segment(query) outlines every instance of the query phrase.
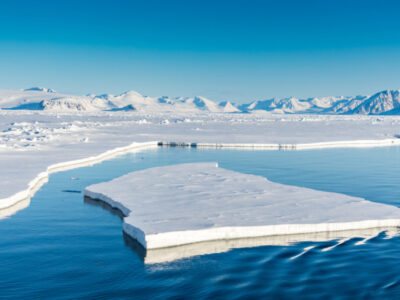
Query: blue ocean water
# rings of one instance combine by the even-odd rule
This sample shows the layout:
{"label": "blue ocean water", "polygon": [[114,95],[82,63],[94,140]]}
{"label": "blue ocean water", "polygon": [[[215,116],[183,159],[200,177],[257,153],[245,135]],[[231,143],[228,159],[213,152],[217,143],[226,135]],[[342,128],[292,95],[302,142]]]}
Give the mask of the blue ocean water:
{"label": "blue ocean water", "polygon": [[32,199],[29,207],[8,218],[0,220],[0,299],[44,299],[151,299],[202,298],[213,299],[274,298],[287,299],[338,298],[342,299],[369,298],[400,298],[400,237],[387,238],[384,232],[362,244],[357,243],[362,239],[356,237],[339,244],[337,240],[322,242],[302,242],[287,246],[266,246],[236,249],[223,253],[196,256],[158,264],[144,264],[141,256],[125,242],[122,232],[121,219],[103,208],[84,201],[82,191],[88,185],[108,180],[135,170],[156,166],[188,162],[217,161],[220,167],[263,176],[277,182],[362,197],[374,201],[400,206],[400,147],[388,147],[386,148],[315,150],[305,151],[263,151],[205,150],[190,148],[162,148],[129,154],[92,166],[54,174]]}

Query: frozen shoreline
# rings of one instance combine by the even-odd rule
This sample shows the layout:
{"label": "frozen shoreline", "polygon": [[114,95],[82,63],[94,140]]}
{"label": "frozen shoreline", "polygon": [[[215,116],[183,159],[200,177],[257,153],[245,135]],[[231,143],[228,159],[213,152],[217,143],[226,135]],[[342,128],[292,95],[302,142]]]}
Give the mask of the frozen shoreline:
{"label": "frozen shoreline", "polygon": [[[358,148],[383,147],[400,145],[400,139],[387,139],[383,140],[344,141],[333,142],[300,144],[234,144],[190,143],[164,142],[154,142],[133,143],[124,147],[118,147],[96,156],[91,156],[87,158],[76,160],[58,163],[49,166],[46,171],[40,173],[32,180],[28,184],[28,188],[6,198],[0,199],[0,210],[4,210],[9,208],[31,198],[40,188],[47,181],[50,174],[58,172],[86,166],[89,166],[114,157],[120,155],[137,150],[142,150],[164,146],[170,147],[175,146],[203,148],[230,149],[265,150],[305,150],[335,148]],[[389,223],[382,226],[392,226]],[[2,217],[9,215],[10,214],[3,214]],[[21,209],[27,206],[22,207]]]}
{"label": "frozen shoreline", "polygon": [[[80,167],[89,166],[122,154],[139,150],[153,148],[157,147],[157,142],[148,142],[146,143],[133,143],[125,147],[119,147],[96,156],[92,156],[85,159],[81,159],[54,164],[47,167],[46,171],[40,173],[28,184],[28,188],[15,194],[10,197],[4,199],[0,199],[0,210],[4,210],[9,209],[12,215],[15,211],[10,208],[28,200],[38,191],[43,184],[47,182],[50,174],[62,171],[64,171]],[[1,217],[7,216],[9,214],[3,213]],[[26,207],[24,205],[21,209]]]}
{"label": "frozen shoreline", "polygon": [[164,147],[189,147],[196,148],[229,149],[238,149],[261,150],[308,150],[319,149],[342,148],[360,148],[383,147],[400,145],[400,141],[399,137],[394,139],[374,140],[362,140],[346,141],[326,142],[314,143],[292,144],[262,144],[240,143],[192,143],[170,142],[158,142],[158,145]]}
{"label": "frozen shoreline", "polygon": [[179,146],[203,148],[265,150],[304,150],[308,149],[380,147],[400,145],[400,141],[397,137],[400,131],[400,118],[392,116],[334,116],[312,115],[254,115],[232,114],[205,114],[199,115],[159,114],[151,115],[135,113],[93,113],[69,114],[49,112],[9,111],[0,111],[0,209],[4,209],[32,196],[37,188],[46,181],[49,174],[58,171],[59,166],[78,167],[86,160],[90,164],[95,163],[94,157],[115,153],[122,154],[118,149],[128,147],[133,141],[138,145],[154,144],[154,149],[158,145]]}
{"label": "frozen shoreline", "polygon": [[[7,198],[0,199],[0,210],[6,209],[32,197],[41,186],[46,183],[50,174],[80,167],[87,166],[136,150],[142,150],[151,148],[155,148],[160,145],[160,142],[146,142],[142,143],[134,143],[125,147],[119,147],[96,156],[83,159],[54,164],[49,166],[45,172],[41,172],[33,180],[29,182],[27,189],[19,192]],[[198,143],[195,147],[202,148],[216,148],[268,150],[298,150],[313,149],[336,148],[362,148],[400,145],[400,139],[386,139],[388,140],[364,141],[353,141],[355,142],[344,141],[325,143],[315,143],[294,145],[268,144],[216,144]],[[162,146],[180,145],[186,147],[193,146],[193,143],[184,144],[180,143],[164,143],[163,141]],[[392,225],[383,225],[387,227]]]}

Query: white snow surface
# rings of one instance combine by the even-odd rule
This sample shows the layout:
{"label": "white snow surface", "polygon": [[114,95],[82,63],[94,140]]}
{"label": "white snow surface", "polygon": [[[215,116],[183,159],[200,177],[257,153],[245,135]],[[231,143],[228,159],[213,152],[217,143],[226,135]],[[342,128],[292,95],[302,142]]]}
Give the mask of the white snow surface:
{"label": "white snow surface", "polygon": [[119,95],[104,94],[100,95],[89,94],[85,96],[61,94],[51,89],[38,87],[18,91],[6,90],[0,90],[0,109],[25,110],[38,110],[68,112],[97,111],[136,111],[144,113],[164,113],[168,112],[181,113],[199,113],[210,112],[233,113],[253,113],[266,112],[284,114],[302,114],[307,113],[316,114],[349,114],[396,115],[400,114],[400,90],[387,90],[379,92],[371,96],[329,97],[318,97],[303,99],[292,97],[253,101],[246,104],[236,105],[228,101],[217,103],[202,96],[188,97],[148,97],[134,91],[125,92]]}
{"label": "white snow surface", "polygon": [[219,168],[216,163],[193,163],[154,168],[130,173],[108,182],[92,185],[85,189],[85,195],[105,202],[124,213],[124,231],[148,249],[160,248],[213,240],[288,234],[360,229],[400,225],[400,209],[393,206],[371,202],[360,198],[274,183],[263,177],[245,174]]}
{"label": "white snow surface", "polygon": [[125,92],[120,95],[109,95],[111,94],[97,95],[91,94],[84,96],[56,93],[54,90],[40,87],[31,88],[19,91],[7,90],[0,90],[0,109],[11,110],[25,110],[46,111],[69,112],[117,111],[135,111],[151,113],[170,112],[192,113],[197,112],[223,112],[227,113],[234,112],[239,112],[239,109],[229,102],[225,102],[217,103],[201,96],[172,98],[168,97],[152,97],[144,96],[134,91]]}
{"label": "white snow surface", "polygon": [[114,152],[118,154],[135,149],[127,145],[151,142],[151,147],[155,147],[157,142],[196,143],[200,147],[242,147],[252,149],[302,149],[336,147],[362,147],[400,145],[400,118],[396,116],[281,115],[271,114],[179,113],[160,113],[148,114],[135,111],[111,112],[83,112],[75,113],[48,111],[10,110],[0,110],[0,210],[9,207],[32,193],[43,178],[41,174],[54,164],[87,159],[88,164],[92,163],[92,158],[119,147],[128,147],[123,152]]}

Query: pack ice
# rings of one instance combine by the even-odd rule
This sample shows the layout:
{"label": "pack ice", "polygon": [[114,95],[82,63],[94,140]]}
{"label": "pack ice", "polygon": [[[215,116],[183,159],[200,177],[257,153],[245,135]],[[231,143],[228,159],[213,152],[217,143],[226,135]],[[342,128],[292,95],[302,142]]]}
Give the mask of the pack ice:
{"label": "pack ice", "polygon": [[295,234],[299,234],[400,226],[400,208],[345,195],[274,183],[263,177],[235,172],[221,168],[215,163],[203,163],[185,164],[154,168],[130,173],[114,180],[89,186],[85,190],[85,196],[103,201],[120,210],[125,215],[123,230],[147,249],[153,249],[176,246],[200,242],[233,239]]}

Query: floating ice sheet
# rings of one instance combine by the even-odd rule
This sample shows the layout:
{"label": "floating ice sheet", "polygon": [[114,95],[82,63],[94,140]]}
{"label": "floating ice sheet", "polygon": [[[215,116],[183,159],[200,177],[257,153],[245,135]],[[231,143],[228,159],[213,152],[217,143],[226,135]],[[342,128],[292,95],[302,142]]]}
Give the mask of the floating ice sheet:
{"label": "floating ice sheet", "polygon": [[85,189],[85,196],[101,200],[118,209],[124,214],[124,232],[138,241],[144,248],[155,249],[208,241],[292,234],[299,234],[400,226],[400,209],[389,205],[381,204],[350,196],[285,185],[272,182],[263,177],[240,173],[220,168],[214,163],[193,163],[154,168],[130,173],[114,180],[90,186]]}

